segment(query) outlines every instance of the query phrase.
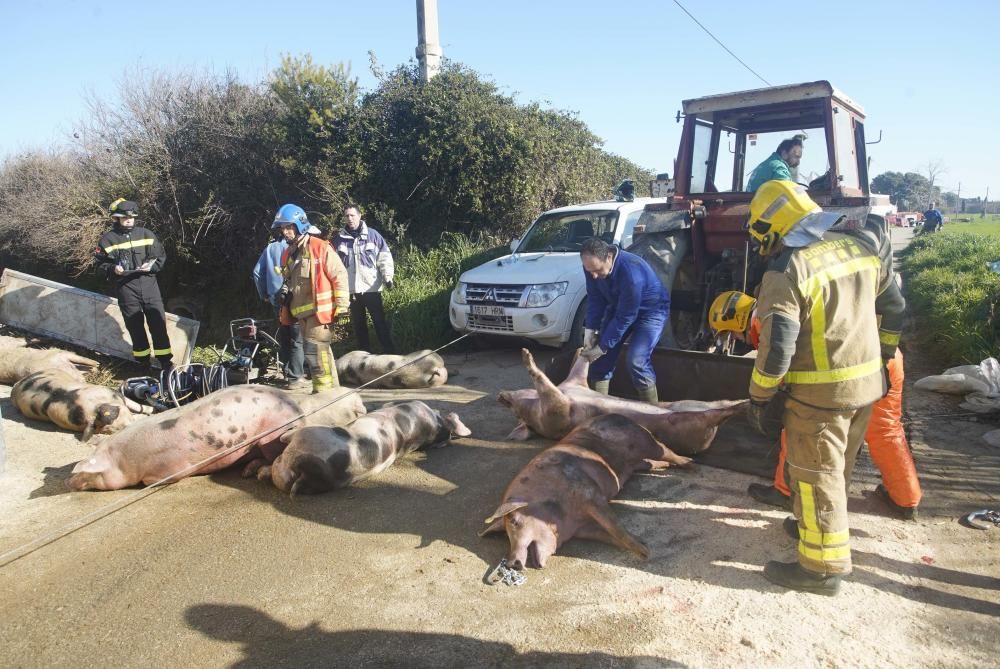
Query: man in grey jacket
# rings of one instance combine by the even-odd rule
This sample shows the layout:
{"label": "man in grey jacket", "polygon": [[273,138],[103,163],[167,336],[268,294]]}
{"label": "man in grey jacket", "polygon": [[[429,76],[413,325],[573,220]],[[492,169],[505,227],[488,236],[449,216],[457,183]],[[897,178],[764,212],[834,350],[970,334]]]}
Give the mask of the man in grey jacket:
{"label": "man in grey jacket", "polygon": [[381,292],[383,288],[392,289],[395,265],[388,245],[382,236],[363,221],[358,206],[349,203],[343,209],[345,225],[332,243],[348,271],[350,295],[350,318],[354,331],[358,350],[370,351],[369,337],[366,313],[370,313],[376,334],[384,353],[395,353],[388,323],[385,316]]}

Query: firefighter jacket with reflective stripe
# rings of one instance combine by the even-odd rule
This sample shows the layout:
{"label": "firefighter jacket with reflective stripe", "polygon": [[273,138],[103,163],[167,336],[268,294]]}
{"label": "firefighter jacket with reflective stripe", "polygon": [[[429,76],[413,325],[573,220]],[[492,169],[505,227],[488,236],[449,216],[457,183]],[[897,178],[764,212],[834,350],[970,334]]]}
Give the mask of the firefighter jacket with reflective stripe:
{"label": "firefighter jacket with reflective stripe", "polygon": [[310,235],[302,235],[283,252],[281,261],[286,282],[291,290],[291,298],[287,309],[281,309],[281,324],[289,325],[313,315],[320,324],[330,324],[337,315],[347,312],[349,305],[348,283],[346,269],[332,246],[326,240]]}
{"label": "firefighter jacket with reflective stripe", "polygon": [[[142,276],[158,273],[164,266],[166,257],[163,247],[153,232],[143,227],[134,227],[130,231],[117,225],[102,236],[95,251],[97,266],[117,288],[136,280]],[[142,271],[138,269],[148,261],[152,261],[149,270]],[[120,265],[125,272],[121,275],[115,274],[114,269],[116,265]]]}
{"label": "firefighter jacket with reflective stripe", "polygon": [[[863,231],[849,232],[828,232],[822,240],[804,247],[785,249],[770,263],[762,281],[757,307],[761,323],[760,345],[750,385],[750,396],[757,401],[769,400],[782,384],[787,385],[790,396],[814,408],[840,410],[864,407],[882,397],[882,366],[894,355],[905,305],[892,274],[891,261],[882,262],[878,240]],[[881,332],[877,321],[881,316],[883,328],[891,328]]]}
{"label": "firefighter jacket with reflective stripe", "polygon": [[394,281],[394,261],[388,245],[384,239],[376,230],[369,228],[365,222],[361,220],[357,236],[353,236],[346,228],[341,231],[334,241],[337,252],[347,269],[349,278],[350,294],[356,294],[370,292],[380,292],[384,284]]}

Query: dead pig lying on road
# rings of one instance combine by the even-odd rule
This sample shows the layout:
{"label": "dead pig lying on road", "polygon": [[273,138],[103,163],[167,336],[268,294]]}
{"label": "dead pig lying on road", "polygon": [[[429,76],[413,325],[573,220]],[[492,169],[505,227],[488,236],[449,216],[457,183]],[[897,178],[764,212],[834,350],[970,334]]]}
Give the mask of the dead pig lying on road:
{"label": "dead pig lying on road", "polygon": [[463,437],[472,434],[455,413],[442,414],[419,400],[389,404],[358,419],[346,428],[305,427],[281,438],[288,446],[270,467],[263,467],[256,473],[259,480],[270,479],[278,489],[294,494],[315,494],[329,491],[375,475],[385,470],[401,455],[429,446],[443,446],[454,436]]}
{"label": "dead pig lying on road", "polygon": [[14,385],[11,392],[12,401],[22,414],[29,418],[51,422],[65,429],[83,433],[81,439],[86,442],[94,434],[110,434],[120,431],[133,421],[133,414],[152,413],[152,407],[144,407],[107,387],[90,384],[78,379],[72,374],[60,369],[47,369],[26,376]]}
{"label": "dead pig lying on road", "polygon": [[60,369],[79,381],[83,381],[84,375],[77,366],[82,366],[92,368],[98,365],[96,361],[65,350],[53,349],[19,348],[0,348],[0,383],[10,385],[35,372],[51,369]]}
{"label": "dead pig lying on road", "polygon": [[425,388],[441,386],[447,383],[448,372],[441,356],[429,350],[421,350],[404,356],[398,355],[376,355],[363,351],[353,351],[336,359],[337,372],[341,382],[356,387],[369,382],[394,370],[400,370],[372,384],[372,388]]}
{"label": "dead pig lying on road", "polygon": [[614,413],[628,417],[651,432],[654,437],[668,446],[675,452],[685,455],[693,455],[708,448],[722,423],[728,418],[744,411],[746,400],[722,400],[710,402],[687,400],[676,402],[663,402],[656,405],[603,395],[587,387],[588,361],[577,354],[567,379],[557,387],[536,366],[530,351],[522,348],[522,358],[536,388],[498,393],[498,401],[511,409],[521,422],[508,438],[514,440],[529,439],[532,433],[553,439],[561,439],[575,427],[596,416]]}
{"label": "dead pig lying on road", "polygon": [[208,395],[182,407],[164,412],[134,423],[101,441],[94,453],[77,464],[67,484],[73,490],[112,490],[159,481],[238,444],[244,443],[232,452],[196,470],[177,477],[214,472],[230,466],[256,447],[274,458],[281,446],[278,437],[296,424],[301,414],[299,405],[286,393],[278,389],[255,385],[239,385]]}
{"label": "dead pig lying on road", "polygon": [[613,544],[647,559],[648,548],[618,523],[607,501],[616,496],[633,472],[689,464],[690,459],[676,454],[654,439],[648,431],[624,416],[612,414],[591,419],[569,433],[563,440],[534,457],[515,477],[505,491],[501,505],[486,522],[491,524],[483,533],[506,531],[510,544],[507,562],[517,571],[526,566],[543,568],[548,558],[573,536]]}

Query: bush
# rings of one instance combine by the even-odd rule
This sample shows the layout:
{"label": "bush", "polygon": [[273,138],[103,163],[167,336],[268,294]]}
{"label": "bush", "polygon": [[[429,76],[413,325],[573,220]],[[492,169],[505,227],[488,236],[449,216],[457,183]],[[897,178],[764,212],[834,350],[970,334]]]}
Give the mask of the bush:
{"label": "bush", "polygon": [[980,363],[984,358],[997,355],[1000,339],[1000,276],[989,269],[988,264],[1000,259],[1000,237],[968,234],[938,234],[915,239],[903,254],[904,289],[911,314],[915,317],[920,335],[933,338],[934,348],[940,352],[946,364]]}

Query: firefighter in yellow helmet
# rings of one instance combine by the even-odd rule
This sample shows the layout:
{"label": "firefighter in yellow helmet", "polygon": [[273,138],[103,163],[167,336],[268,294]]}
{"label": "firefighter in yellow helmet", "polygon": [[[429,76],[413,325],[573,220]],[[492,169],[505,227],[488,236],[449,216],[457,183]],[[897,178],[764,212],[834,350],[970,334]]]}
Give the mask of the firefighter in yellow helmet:
{"label": "firefighter in yellow helmet", "polygon": [[751,202],[748,232],[769,261],[758,292],[757,313],[761,323],[760,342],[749,390],[748,420],[763,433],[768,405],[780,394],[785,401],[783,421],[788,447],[787,461],[794,515],[784,522],[785,531],[798,540],[798,562],[767,562],[763,576],[783,587],[829,595],[837,594],[842,576],[851,572],[846,481],[864,437],[874,403],[887,391],[885,365],[896,355],[905,304],[892,274],[890,246],[879,228],[863,226],[853,230],[841,214],[823,212],[800,185],[790,181],[769,181],[762,185]]}
{"label": "firefighter in yellow helmet", "polygon": [[[876,493],[895,514],[906,520],[915,520],[922,492],[915,466],[902,424],[902,392],[905,376],[902,350],[897,350],[895,356],[887,365],[891,388],[886,396],[875,402],[865,436],[871,457],[879,471],[883,482],[876,489]],[[760,320],[755,314],[756,300],[738,290],[721,293],[714,301],[709,311],[709,325],[716,334],[727,332],[756,349],[759,345]],[[752,498],[763,503],[791,510],[791,492],[788,486],[786,469],[787,445],[786,436],[782,434],[777,466],[774,473],[772,485],[750,483],[747,492]]]}

